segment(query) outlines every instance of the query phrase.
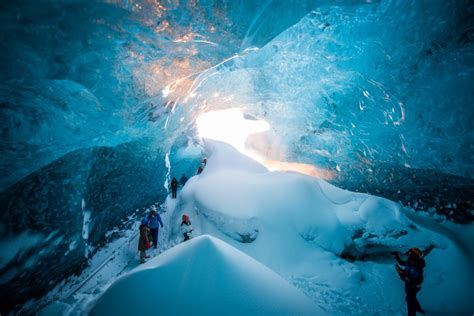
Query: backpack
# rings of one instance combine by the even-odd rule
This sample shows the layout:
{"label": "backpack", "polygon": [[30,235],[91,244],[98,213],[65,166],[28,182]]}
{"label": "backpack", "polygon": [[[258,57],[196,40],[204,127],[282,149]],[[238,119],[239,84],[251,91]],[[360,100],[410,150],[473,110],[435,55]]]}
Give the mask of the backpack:
{"label": "backpack", "polygon": [[423,282],[423,271],[425,264],[425,263],[424,259],[420,259],[414,262],[408,262],[406,267],[405,270],[405,275],[409,280],[412,283],[419,285]]}

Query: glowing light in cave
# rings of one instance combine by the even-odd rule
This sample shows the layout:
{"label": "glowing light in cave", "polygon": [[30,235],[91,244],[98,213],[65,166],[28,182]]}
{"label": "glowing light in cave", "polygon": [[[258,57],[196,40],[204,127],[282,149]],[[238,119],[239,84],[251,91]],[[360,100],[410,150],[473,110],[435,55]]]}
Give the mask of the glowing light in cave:
{"label": "glowing light in cave", "polygon": [[223,142],[231,145],[244,154],[250,155],[245,146],[245,142],[249,135],[262,132],[269,130],[270,126],[267,122],[263,121],[251,120],[245,119],[243,114],[240,109],[232,108],[233,109],[220,110],[208,112],[201,115],[196,120],[199,136],[202,138],[206,138]]}
{"label": "glowing light in cave", "polygon": [[323,169],[310,164],[291,162],[278,161],[269,159],[264,159],[261,163],[265,165],[269,170],[288,171],[295,172],[311,176],[316,178],[328,180],[335,178],[336,175],[334,171]]}
{"label": "glowing light in cave", "polygon": [[231,109],[212,111],[203,114],[198,117],[196,121],[199,137],[224,142],[234,147],[243,154],[259,162],[272,171],[290,171],[305,174],[314,177],[328,180],[334,178],[335,174],[333,171],[319,168],[313,165],[295,162],[290,162],[274,160],[264,156],[261,152],[246,147],[247,138],[251,135],[267,131],[270,129],[270,125],[266,122],[262,120],[250,120],[245,118],[241,110],[236,108]]}

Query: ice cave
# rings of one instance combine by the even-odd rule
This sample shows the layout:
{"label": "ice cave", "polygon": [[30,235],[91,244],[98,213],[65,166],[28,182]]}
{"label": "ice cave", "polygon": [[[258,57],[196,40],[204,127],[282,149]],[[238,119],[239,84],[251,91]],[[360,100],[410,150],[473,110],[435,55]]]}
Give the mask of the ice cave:
{"label": "ice cave", "polygon": [[474,315],[474,2],[465,0],[0,0],[0,116],[1,120],[0,237],[0,315]]}

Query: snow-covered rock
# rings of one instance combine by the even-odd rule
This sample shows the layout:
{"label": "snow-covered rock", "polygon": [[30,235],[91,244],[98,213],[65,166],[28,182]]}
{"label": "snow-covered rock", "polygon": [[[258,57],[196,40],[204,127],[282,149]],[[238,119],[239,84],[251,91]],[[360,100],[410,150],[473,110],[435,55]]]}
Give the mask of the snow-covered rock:
{"label": "snow-covered rock", "polygon": [[274,272],[257,261],[217,238],[207,235],[203,235],[175,247],[148,262],[117,281],[100,297],[91,310],[90,315],[149,315],[153,314],[168,315],[279,315],[313,315],[324,314],[322,310],[302,293]]}

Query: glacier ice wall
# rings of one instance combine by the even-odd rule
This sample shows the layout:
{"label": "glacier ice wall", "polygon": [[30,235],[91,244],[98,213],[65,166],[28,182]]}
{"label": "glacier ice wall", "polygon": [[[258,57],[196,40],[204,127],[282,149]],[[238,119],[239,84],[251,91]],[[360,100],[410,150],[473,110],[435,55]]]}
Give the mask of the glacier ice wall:
{"label": "glacier ice wall", "polygon": [[[153,145],[152,141],[143,140],[111,147],[97,147],[81,149],[67,154],[48,165],[34,172],[21,181],[0,193],[0,202],[2,209],[0,215],[2,238],[2,256],[0,272],[1,295],[12,307],[28,298],[41,296],[47,288],[52,286],[59,280],[80,270],[97,248],[111,238],[106,238],[106,233],[114,227],[123,227],[128,224],[127,217],[137,209],[155,202],[166,194],[160,180],[165,176],[163,156],[159,149],[149,150]],[[38,239],[31,243],[33,237]]]}
{"label": "glacier ice wall", "polygon": [[[197,144],[194,120],[200,113],[214,109],[237,107],[270,123],[275,142],[282,151],[275,158],[306,163],[330,170],[337,175],[333,182],[344,187],[383,195],[396,200],[416,200],[427,195],[427,206],[441,191],[447,202],[453,200],[465,209],[473,208],[464,197],[473,195],[473,66],[473,5],[466,1],[305,1],[301,0],[281,1],[121,1],[42,0],[33,2],[3,1],[0,5],[0,114],[1,122],[0,199],[2,207],[0,233],[2,247],[23,241],[25,248],[1,258],[0,279],[5,294],[21,284],[24,292],[10,297],[8,310],[32,297],[40,295],[66,274],[80,268],[87,248],[100,245],[106,231],[116,225],[134,209],[164,197],[165,155],[170,152],[172,175],[192,170],[198,156],[181,154]],[[83,240],[84,214],[90,214],[90,230]],[[57,275],[48,275],[51,264],[57,269]],[[442,207],[444,200],[435,205]]]}
{"label": "glacier ice wall", "polygon": [[191,94],[188,104],[192,104],[195,114],[214,108],[238,107],[270,122],[278,141],[274,143],[285,149],[280,155],[279,159],[309,163],[335,172],[334,183],[346,188],[381,195],[426,209],[435,207],[451,217],[459,215],[451,209],[452,201],[462,209],[463,215],[471,218],[472,201],[464,197],[474,195],[473,170],[473,133],[472,129],[474,96],[471,90],[474,63],[472,37],[473,5],[460,2],[423,2],[403,3],[387,1],[381,3],[331,6],[322,4],[261,48],[244,52],[202,75]]}
{"label": "glacier ice wall", "polygon": [[[1,295],[8,304],[0,306],[2,313],[34,297],[40,296],[62,278],[80,269],[87,259],[87,254],[103,244],[106,231],[118,225],[134,210],[162,199],[166,193],[163,184],[166,175],[165,154],[170,151],[174,170],[181,172],[190,170],[193,160],[177,164],[181,146],[190,143],[188,133],[182,134],[188,124],[163,126],[177,102],[163,97],[161,92],[170,82],[187,77],[182,84],[190,85],[198,73],[238,51],[246,34],[250,37],[245,44],[264,43],[300,18],[306,9],[296,10],[294,14],[281,5],[269,10],[273,5],[256,1],[230,1],[218,3],[123,1],[42,0],[33,2],[3,1],[0,5],[0,60],[2,64],[0,75],[1,160],[0,201],[2,206],[0,232],[2,255],[0,262]],[[286,22],[275,28],[267,27],[277,16],[284,16]],[[254,14],[260,16],[264,10],[266,19],[255,21]]]}
{"label": "glacier ice wall", "polygon": [[[373,5],[324,7],[315,10],[260,49],[228,63],[207,77],[196,92],[198,99],[192,99],[191,103],[208,107],[222,102],[222,96],[233,96],[223,103],[239,106],[266,118],[287,143],[289,156],[302,156],[308,161],[352,171],[362,168],[365,173],[371,164],[387,163],[415,168],[435,169],[455,175],[473,177],[472,124],[473,115],[472,106],[474,97],[471,91],[473,75],[472,6],[465,8],[462,3],[426,2],[401,3],[389,1]],[[218,95],[217,101],[208,97],[214,94]]]}

